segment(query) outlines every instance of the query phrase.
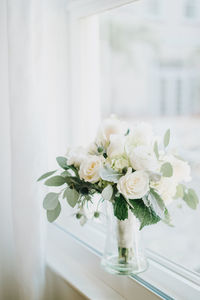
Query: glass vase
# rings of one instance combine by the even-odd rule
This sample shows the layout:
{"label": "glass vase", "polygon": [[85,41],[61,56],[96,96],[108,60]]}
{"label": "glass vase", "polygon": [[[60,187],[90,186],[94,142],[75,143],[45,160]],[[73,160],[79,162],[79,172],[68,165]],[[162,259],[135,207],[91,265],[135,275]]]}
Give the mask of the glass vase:
{"label": "glass vase", "polygon": [[144,271],[147,269],[148,265],[141,242],[141,234],[139,230],[139,222],[130,210],[128,212],[128,219],[121,221],[117,219],[114,215],[113,206],[111,202],[106,201],[107,229],[106,241],[104,254],[101,262],[103,267],[109,272],[113,274],[125,275],[136,274]]}

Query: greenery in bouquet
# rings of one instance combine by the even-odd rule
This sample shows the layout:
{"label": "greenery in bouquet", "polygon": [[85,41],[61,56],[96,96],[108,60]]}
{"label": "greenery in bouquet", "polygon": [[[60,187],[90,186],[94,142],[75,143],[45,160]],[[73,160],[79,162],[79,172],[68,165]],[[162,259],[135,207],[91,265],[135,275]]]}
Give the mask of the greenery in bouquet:
{"label": "greenery in bouquet", "polygon": [[[87,221],[88,217],[86,213],[88,205],[96,207],[93,213],[93,218],[98,218],[101,213],[98,208],[101,201],[112,201],[114,214],[118,220],[122,221],[128,218],[128,212],[131,211],[140,222],[140,229],[147,225],[155,224],[161,220],[169,225],[171,221],[167,207],[174,199],[181,198],[190,208],[195,209],[198,203],[198,198],[194,190],[184,185],[191,180],[189,164],[174,153],[169,149],[170,133],[170,129],[165,133],[163,138],[155,136],[150,125],[145,123],[140,123],[130,127],[126,123],[112,117],[103,121],[92,144],[85,148],[81,147],[72,148],[68,149],[66,156],[56,158],[58,164],[60,168],[56,170],[46,173],[39,178],[38,181],[45,179],[44,185],[51,187],[62,187],[58,192],[49,192],[44,199],[43,206],[46,210],[48,222],[52,222],[59,216],[61,209],[61,202],[64,206],[66,199],[70,206],[75,209],[75,216],[83,224]],[[95,194],[100,194],[99,204],[95,203]]]}

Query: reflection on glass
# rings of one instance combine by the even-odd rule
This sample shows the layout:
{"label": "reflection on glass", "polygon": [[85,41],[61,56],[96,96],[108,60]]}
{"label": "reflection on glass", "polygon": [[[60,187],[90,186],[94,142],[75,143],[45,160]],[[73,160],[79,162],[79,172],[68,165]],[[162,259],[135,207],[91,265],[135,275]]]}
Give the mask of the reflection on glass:
{"label": "reflection on glass", "polygon": [[[184,149],[180,155],[191,162],[193,173],[193,180],[191,184],[200,194],[199,182],[200,178],[200,22],[187,23],[186,12],[191,16],[195,1],[189,5],[185,0],[173,2],[173,11],[169,4],[169,0],[149,1],[142,0],[100,15],[101,59],[101,113],[103,118],[113,113],[126,120],[134,122],[139,120],[150,121],[158,133],[164,132],[166,128],[171,128],[172,134],[172,144],[174,148]],[[200,226],[199,209],[193,212],[185,206],[180,207],[178,201],[175,199],[169,210],[173,218],[175,227],[171,228],[163,224],[151,226],[144,231],[147,247],[193,271],[200,272],[200,263],[199,259],[200,247]]]}

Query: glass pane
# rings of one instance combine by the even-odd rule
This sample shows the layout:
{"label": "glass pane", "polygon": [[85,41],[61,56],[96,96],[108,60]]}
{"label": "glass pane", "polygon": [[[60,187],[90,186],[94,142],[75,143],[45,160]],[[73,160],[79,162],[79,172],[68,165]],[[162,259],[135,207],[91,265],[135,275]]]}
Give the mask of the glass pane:
{"label": "glass pane", "polygon": [[[185,1],[176,1],[162,0],[156,1],[140,0],[127,6],[115,9],[100,15],[101,76],[101,109],[102,119],[113,113],[130,122],[143,121],[151,122],[158,134],[162,134],[167,128],[171,128],[172,134],[172,147],[180,149],[180,155],[191,163],[193,180],[191,184],[200,194],[199,182],[200,178],[200,24],[184,24],[183,19]],[[200,272],[200,262],[199,258],[200,248],[200,220],[199,209],[194,211],[174,200],[169,209],[172,216],[174,227],[172,228],[164,224],[153,225],[144,229],[144,236],[148,248],[193,271]]]}
{"label": "glass pane", "polygon": [[185,17],[191,19],[196,18],[198,14],[198,5],[196,0],[186,0],[185,3],[185,7],[184,9],[185,13]]}

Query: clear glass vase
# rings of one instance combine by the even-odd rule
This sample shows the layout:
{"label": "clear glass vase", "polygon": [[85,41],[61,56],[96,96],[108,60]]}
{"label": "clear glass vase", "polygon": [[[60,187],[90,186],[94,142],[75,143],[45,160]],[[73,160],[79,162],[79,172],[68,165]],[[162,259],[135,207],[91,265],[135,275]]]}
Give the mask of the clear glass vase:
{"label": "clear glass vase", "polygon": [[126,275],[132,274],[136,274],[144,271],[147,269],[148,265],[141,242],[141,234],[139,230],[139,222],[129,209],[128,215],[128,219],[121,221],[116,218],[113,211],[113,206],[111,202],[106,201],[107,228],[107,232],[105,248],[104,254],[101,262],[103,267],[109,272],[113,274]]}

